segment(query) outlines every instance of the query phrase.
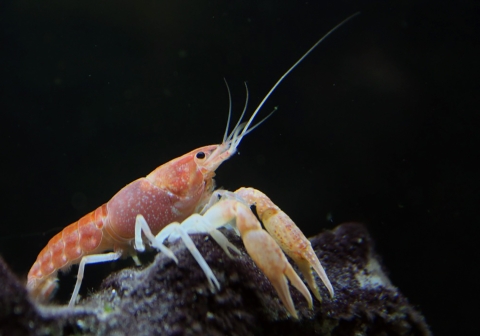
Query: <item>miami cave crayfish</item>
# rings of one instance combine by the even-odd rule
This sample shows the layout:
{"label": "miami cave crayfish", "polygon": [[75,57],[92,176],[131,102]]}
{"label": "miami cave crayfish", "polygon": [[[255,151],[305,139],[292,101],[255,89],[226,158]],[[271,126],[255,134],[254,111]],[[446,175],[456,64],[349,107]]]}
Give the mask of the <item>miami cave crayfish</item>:
{"label": "miami cave crayfish", "polygon": [[[271,282],[289,313],[294,317],[298,317],[289,291],[287,279],[302,293],[311,309],[313,304],[310,292],[285,257],[285,252],[298,265],[308,285],[318,300],[322,300],[311,271],[313,267],[333,298],[334,290],[310,243],[293,221],[264,194],[254,188],[241,188],[233,192],[215,189],[214,177],[216,169],[226,160],[235,154],[242,139],[264,120],[251,127],[252,122],[263,105],[284,78],[328,36],[357,13],[346,19],[331,30],[318,41],[278,80],[246,122],[241,122],[248,104],[248,88],[245,108],[234,129],[228,134],[229,123],[231,115],[231,104],[224,138],[221,144],[201,147],[160,166],[145,177],[136,180],[124,187],[107,202],[69,226],[53,237],[39,254],[28,274],[27,289],[32,297],[41,301],[47,301],[53,294],[57,286],[56,276],[59,270],[66,270],[73,264],[79,264],[77,280],[69,305],[75,304],[84,274],[85,265],[117,260],[121,257],[132,256],[136,261],[136,253],[145,250],[142,233],[151,246],[161,251],[178,263],[177,257],[163,243],[167,238],[171,241],[181,238],[204,272],[212,289],[220,289],[219,282],[189,236],[196,233],[207,233],[220,245],[228,256],[233,257],[229,250],[240,253],[217,228],[230,225],[241,238],[250,257]],[[255,205],[258,216],[265,226],[266,232],[251,209],[250,205]]]}

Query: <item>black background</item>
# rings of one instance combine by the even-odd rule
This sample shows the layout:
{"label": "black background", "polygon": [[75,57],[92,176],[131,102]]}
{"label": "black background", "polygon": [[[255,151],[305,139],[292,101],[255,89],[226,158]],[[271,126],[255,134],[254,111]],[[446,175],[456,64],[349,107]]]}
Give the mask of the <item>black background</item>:
{"label": "black background", "polygon": [[2,202],[0,232],[0,253],[18,275],[24,278],[40,250],[57,231],[108,200],[127,183],[152,171],[155,167],[194,148],[221,142],[227,117],[228,98],[222,77],[229,81],[237,116],[244,104],[243,80],[249,82],[251,112],[279,77],[328,30],[356,11],[362,12],[322,43],[279,87],[264,108],[264,115],[278,105],[280,110],[241,143],[240,153],[217,169],[217,184],[233,191],[240,186],[253,186],[265,192],[296,221],[307,237],[346,221],[364,222],[372,234],[392,280],[425,315],[435,335],[474,334],[474,304],[479,298],[476,288],[478,225],[478,120],[479,1],[325,1],[271,0],[213,1],[157,0],[47,1],[19,0],[0,3],[0,120]]}

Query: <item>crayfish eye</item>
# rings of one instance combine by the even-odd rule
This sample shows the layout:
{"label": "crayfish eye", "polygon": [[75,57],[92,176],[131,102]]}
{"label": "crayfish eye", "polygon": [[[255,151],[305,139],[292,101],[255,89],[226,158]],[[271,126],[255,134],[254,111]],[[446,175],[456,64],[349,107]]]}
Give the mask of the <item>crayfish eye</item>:
{"label": "crayfish eye", "polygon": [[196,153],[196,158],[199,159],[203,159],[207,156],[206,155],[204,152],[200,151],[201,152]]}

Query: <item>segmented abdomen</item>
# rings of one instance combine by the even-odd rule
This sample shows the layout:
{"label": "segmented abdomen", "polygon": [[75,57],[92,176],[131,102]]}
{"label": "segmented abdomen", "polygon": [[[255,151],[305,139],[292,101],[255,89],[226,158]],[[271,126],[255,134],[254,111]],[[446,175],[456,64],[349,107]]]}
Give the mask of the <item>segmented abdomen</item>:
{"label": "segmented abdomen", "polygon": [[47,299],[52,293],[55,288],[55,281],[58,270],[66,269],[71,265],[78,262],[81,257],[85,255],[97,253],[106,249],[112,248],[110,241],[105,239],[103,234],[104,220],[107,214],[106,204],[100,207],[68,226],[52,238],[44,249],[39,254],[34,264],[30,270],[28,276],[27,288],[32,295],[41,299]]}

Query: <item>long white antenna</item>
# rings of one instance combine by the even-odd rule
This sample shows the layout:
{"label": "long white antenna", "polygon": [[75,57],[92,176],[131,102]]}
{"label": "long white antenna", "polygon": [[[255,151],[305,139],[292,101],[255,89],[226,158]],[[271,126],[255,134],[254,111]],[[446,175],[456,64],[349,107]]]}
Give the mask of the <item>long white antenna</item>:
{"label": "long white antenna", "polygon": [[354,17],[360,14],[360,12],[357,12],[344,20],[338,24],[328,32],[309,49],[294,65],[290,67],[275,84],[267,94],[253,113],[243,129],[242,133],[238,136],[240,141],[244,135],[249,132],[249,127],[256,115],[262,107],[265,102],[285,77],[289,75],[291,71],[292,71],[324,40],[337,29],[345,23]]}

